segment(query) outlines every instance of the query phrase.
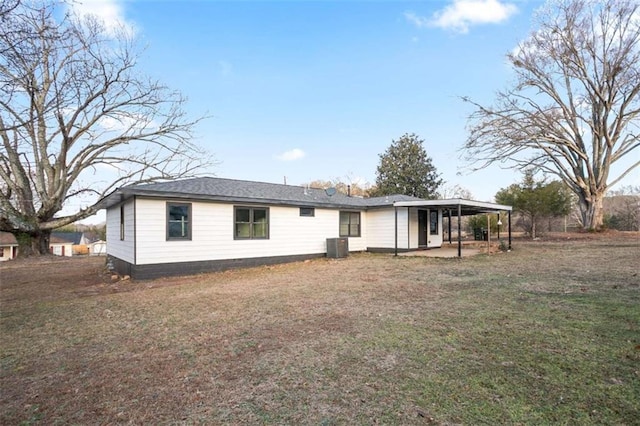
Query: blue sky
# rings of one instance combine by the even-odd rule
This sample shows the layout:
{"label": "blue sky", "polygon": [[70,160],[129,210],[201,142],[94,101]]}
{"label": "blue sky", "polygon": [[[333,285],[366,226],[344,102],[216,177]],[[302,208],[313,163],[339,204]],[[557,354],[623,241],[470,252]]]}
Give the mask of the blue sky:
{"label": "blue sky", "polygon": [[476,199],[490,201],[499,189],[522,179],[518,173],[494,167],[470,174],[464,171],[459,149],[465,142],[467,118],[472,109],[458,98],[464,95],[490,105],[497,90],[505,87],[513,76],[504,58],[531,30],[533,13],[543,2],[520,0],[348,1],[130,1],[79,0],[84,10],[102,15],[108,22],[121,21],[133,28],[143,45],[147,46],[139,64],[141,71],[158,79],[189,97],[187,109],[191,116],[210,115],[197,129],[199,143],[214,153],[219,163],[211,168],[212,174],[221,177],[280,183],[301,184],[321,178],[374,183],[380,153],[404,133],[415,133],[425,140],[425,149],[448,186],[459,185],[471,192]]}

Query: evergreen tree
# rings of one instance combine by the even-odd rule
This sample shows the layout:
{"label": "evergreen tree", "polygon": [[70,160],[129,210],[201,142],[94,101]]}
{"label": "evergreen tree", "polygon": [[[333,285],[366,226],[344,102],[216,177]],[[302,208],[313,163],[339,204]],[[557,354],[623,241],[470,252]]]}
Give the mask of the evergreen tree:
{"label": "evergreen tree", "polygon": [[376,187],[370,196],[380,196],[396,194],[402,194],[427,199],[435,199],[438,195],[437,191],[443,182],[431,160],[423,146],[424,141],[414,134],[404,134],[401,138],[392,141],[391,145],[380,157],[380,162],[377,168]]}
{"label": "evergreen tree", "polygon": [[506,188],[501,189],[496,195],[495,199],[497,203],[513,206],[514,211],[521,214],[526,232],[528,232],[531,238],[535,238],[537,231],[537,225],[544,219],[566,215],[570,212],[572,197],[570,190],[561,182],[557,181],[545,182],[544,180],[536,181],[532,170],[526,170],[521,184],[513,184]]}

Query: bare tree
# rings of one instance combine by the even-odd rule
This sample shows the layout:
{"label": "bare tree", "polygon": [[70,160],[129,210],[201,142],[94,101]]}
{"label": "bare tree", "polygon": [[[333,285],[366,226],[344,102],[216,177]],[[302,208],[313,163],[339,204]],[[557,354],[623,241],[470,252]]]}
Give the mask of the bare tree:
{"label": "bare tree", "polygon": [[366,181],[363,185],[360,183],[349,174],[346,174],[343,178],[337,177],[330,180],[314,180],[302,186],[308,186],[312,188],[321,188],[319,189],[335,188],[338,192],[358,197],[367,197],[370,186]]}
{"label": "bare tree", "polygon": [[439,193],[440,198],[445,199],[459,198],[460,199],[473,200],[473,196],[472,192],[468,189],[458,184],[450,184],[443,186]]}
{"label": "bare tree", "polygon": [[[210,161],[210,155],[190,141],[193,127],[201,118],[189,119],[182,108],[186,99],[158,82],[138,75],[136,71],[138,53],[131,33],[123,29],[114,35],[96,17],[77,17],[67,10],[60,21],[55,19],[63,5],[54,2],[38,3],[27,2],[8,11],[3,20],[0,34],[0,230],[13,232],[18,239],[22,255],[47,252],[50,230],[89,216],[97,211],[96,201],[117,187],[130,182],[145,182],[193,175]],[[90,200],[87,206],[71,205],[79,200]]]}
{"label": "bare tree", "polygon": [[[529,167],[558,176],[578,197],[582,226],[596,230],[603,225],[602,201],[608,188],[621,180],[640,164],[639,160],[630,156],[640,145],[638,134],[640,106],[640,10],[637,1],[621,0],[592,1],[588,0],[558,0],[550,3],[539,12],[539,27],[508,56],[516,77],[514,86],[498,93],[495,106],[487,107],[465,98],[477,108],[470,118],[470,133],[465,148],[468,160],[480,167],[501,161],[522,169]],[[623,165],[619,162],[623,158],[632,160]],[[617,163],[615,173],[611,167]]]}

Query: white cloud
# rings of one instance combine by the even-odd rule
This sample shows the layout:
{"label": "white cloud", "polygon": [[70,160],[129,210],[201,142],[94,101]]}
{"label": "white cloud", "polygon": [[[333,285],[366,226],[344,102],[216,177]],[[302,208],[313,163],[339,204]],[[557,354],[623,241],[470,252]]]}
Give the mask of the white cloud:
{"label": "white cloud", "polygon": [[92,15],[102,20],[108,33],[113,34],[121,30],[131,35],[135,34],[136,30],[135,24],[126,20],[124,15],[123,0],[78,0],[70,3],[71,9],[79,16],[83,16]]}
{"label": "white cloud", "polygon": [[411,23],[420,28],[428,26],[451,30],[461,33],[467,33],[472,25],[491,24],[497,24],[505,21],[515,14],[518,10],[515,4],[505,2],[501,0],[454,0],[451,4],[434,14],[431,19],[418,16],[410,12],[405,12],[405,18]]}
{"label": "white cloud", "polygon": [[296,148],[291,150],[290,150],[283,153],[275,156],[275,158],[281,161],[294,161],[302,158],[306,155],[305,152],[300,149]]}
{"label": "white cloud", "polygon": [[429,21],[427,18],[421,17],[412,12],[405,12],[404,15],[406,20],[408,21],[417,27],[420,28],[424,27],[429,26]]}

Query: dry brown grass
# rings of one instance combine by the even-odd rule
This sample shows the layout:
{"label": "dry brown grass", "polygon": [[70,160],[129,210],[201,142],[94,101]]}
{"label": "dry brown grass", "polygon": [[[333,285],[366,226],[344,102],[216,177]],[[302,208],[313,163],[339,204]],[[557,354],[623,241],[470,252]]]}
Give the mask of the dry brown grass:
{"label": "dry brown grass", "polygon": [[323,260],[152,281],[111,283],[103,270],[103,258],[50,259],[12,262],[1,266],[0,419],[1,424],[216,423],[356,424],[547,423],[634,423],[639,418],[640,382],[640,291],[638,234],[612,234],[567,239],[564,235],[541,241],[516,244],[514,252],[463,259],[401,258],[360,253],[345,260]]}

